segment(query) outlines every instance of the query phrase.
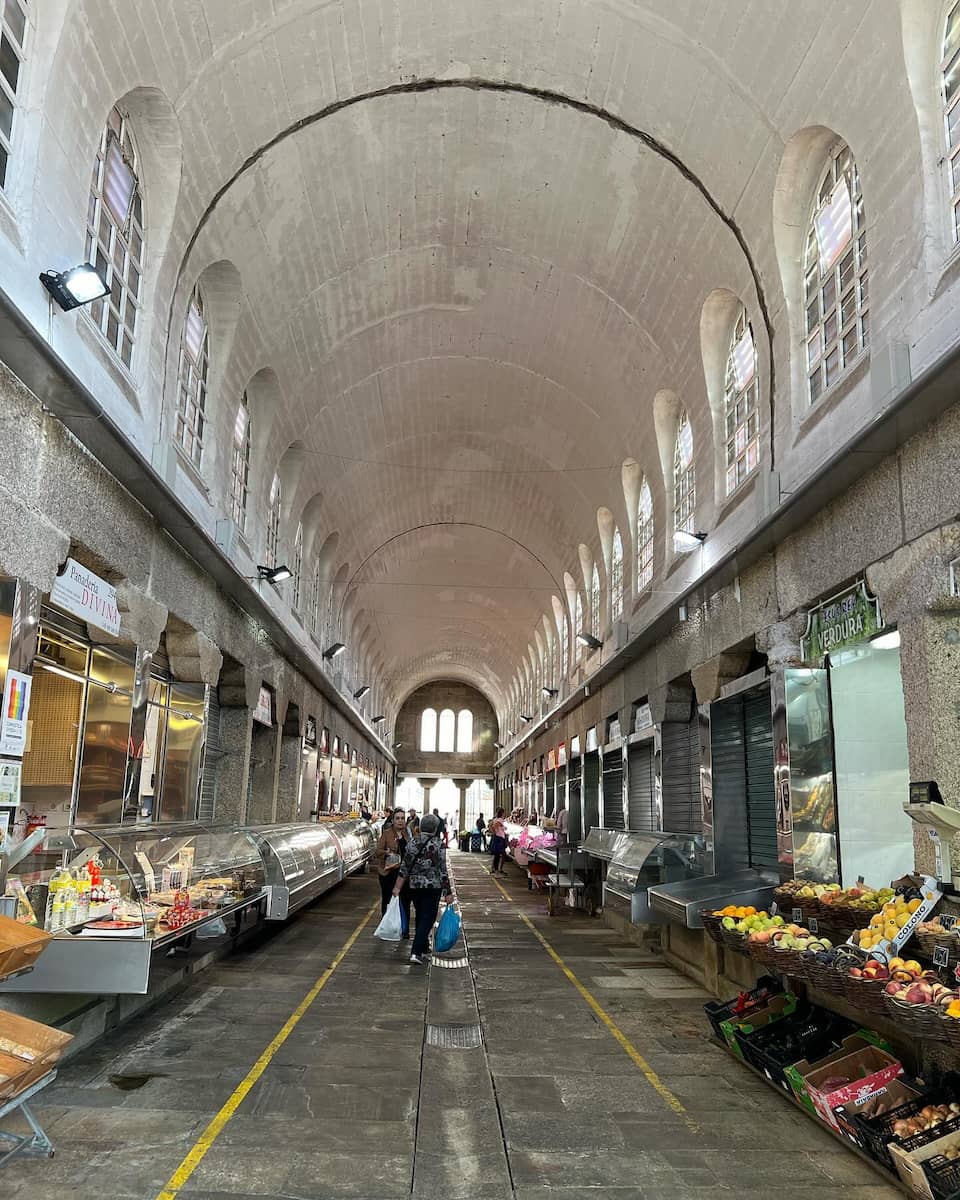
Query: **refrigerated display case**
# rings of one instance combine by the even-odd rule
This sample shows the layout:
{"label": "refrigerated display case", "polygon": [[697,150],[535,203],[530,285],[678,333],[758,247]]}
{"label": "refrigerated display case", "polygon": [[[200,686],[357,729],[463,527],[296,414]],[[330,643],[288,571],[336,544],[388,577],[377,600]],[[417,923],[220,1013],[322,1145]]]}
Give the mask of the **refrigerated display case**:
{"label": "refrigerated display case", "polygon": [[3,985],[3,990],[56,993],[143,994],[147,992],[153,953],[227,917],[234,926],[241,913],[262,901],[265,881],[264,862],[252,833],[239,829],[174,826],[81,828],[48,835],[41,851],[15,865],[10,879],[21,886],[38,925],[54,933],[53,941],[31,976]]}
{"label": "refrigerated display case", "polygon": [[340,849],[333,828],[326,824],[310,823],[293,825],[261,827],[251,830],[263,860],[267,893],[266,916],[268,920],[282,920],[342,880],[343,874]]}
{"label": "refrigerated display case", "polygon": [[325,824],[324,827],[333,834],[339,848],[343,878],[362,867],[372,854],[377,840],[369,823],[362,819],[351,818]]}
{"label": "refrigerated display case", "polygon": [[604,905],[629,910],[629,919],[634,924],[663,924],[663,916],[652,909],[648,892],[650,888],[696,878],[702,874],[704,857],[703,839],[700,835],[663,832],[631,833],[618,833],[610,842],[610,853],[604,885]]}

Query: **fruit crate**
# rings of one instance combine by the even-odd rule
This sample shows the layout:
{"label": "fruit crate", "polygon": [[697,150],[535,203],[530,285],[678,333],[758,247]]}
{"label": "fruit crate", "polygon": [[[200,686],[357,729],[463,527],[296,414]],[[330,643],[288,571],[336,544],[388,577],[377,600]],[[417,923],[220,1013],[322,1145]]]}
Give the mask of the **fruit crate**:
{"label": "fruit crate", "polygon": [[754,989],[740,993],[735,997],[727,1001],[712,1001],[704,1005],[704,1011],[718,1040],[725,1043],[725,1037],[720,1024],[731,1017],[766,1005],[772,997],[783,992],[783,988],[779,980],[771,976],[761,976]]}
{"label": "fruit crate", "polygon": [[931,1191],[936,1200],[955,1200],[960,1194],[960,1159],[951,1160],[942,1155],[937,1155],[923,1163],[924,1171]]}
{"label": "fruit crate", "polygon": [[53,1069],[72,1040],[73,1036],[16,1014],[0,1011],[0,1045],[7,1047],[0,1055],[0,1100],[12,1098]]}
{"label": "fruit crate", "polygon": [[889,1144],[894,1141],[905,1149],[917,1149],[942,1136],[960,1128],[960,1114],[929,1130],[925,1130],[906,1138],[897,1138],[893,1131],[895,1122],[918,1115],[922,1109],[932,1103],[948,1103],[945,1097],[937,1099],[928,1094],[921,1095],[882,1114],[872,1117],[855,1116],[854,1121],[860,1133],[862,1142],[868,1152],[877,1162],[891,1170],[895,1169],[892,1157],[889,1152]]}
{"label": "fruit crate", "polygon": [[841,1044],[843,1037],[853,1032],[856,1025],[847,1019],[811,1006],[749,1037],[737,1035],[745,1059],[776,1086],[793,1096],[793,1089],[785,1073],[787,1068],[803,1058],[818,1059],[837,1049]]}

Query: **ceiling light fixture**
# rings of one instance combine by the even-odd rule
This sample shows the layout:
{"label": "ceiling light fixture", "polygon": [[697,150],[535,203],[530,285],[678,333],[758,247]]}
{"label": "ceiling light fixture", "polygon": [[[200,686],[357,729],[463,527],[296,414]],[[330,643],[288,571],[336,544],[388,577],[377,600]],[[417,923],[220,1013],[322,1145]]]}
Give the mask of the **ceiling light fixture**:
{"label": "ceiling light fixture", "polygon": [[531,722],[533,718],[531,716],[520,713],[520,720],[526,723]]}
{"label": "ceiling light fixture", "polygon": [[41,283],[62,310],[69,311],[102,298],[109,294],[109,289],[93,265],[89,263],[83,263],[64,272],[46,271],[41,273],[39,277]]}
{"label": "ceiling light fixture", "polygon": [[602,640],[585,631],[581,631],[576,634],[576,639],[579,644],[588,649],[593,650],[600,649],[603,643]]}
{"label": "ceiling light fixture", "polygon": [[673,539],[673,544],[674,550],[678,553],[688,553],[702,546],[707,536],[705,533],[697,532],[692,532],[685,530],[679,529],[674,532]]}
{"label": "ceiling light fixture", "polygon": [[370,692],[370,685],[363,685],[353,693],[354,700],[360,701]]}
{"label": "ceiling light fixture", "polygon": [[341,642],[335,642],[322,651],[322,657],[326,660],[332,660],[345,651],[346,645]]}
{"label": "ceiling light fixture", "polygon": [[369,718],[371,723],[376,724],[381,722],[385,720],[385,715],[380,714]]}
{"label": "ceiling light fixture", "polygon": [[545,685],[541,688],[544,698],[551,698],[555,697],[559,694],[557,688],[553,688]]}
{"label": "ceiling light fixture", "polygon": [[498,750],[502,750],[503,748],[502,744],[499,742],[494,742],[494,748]]}

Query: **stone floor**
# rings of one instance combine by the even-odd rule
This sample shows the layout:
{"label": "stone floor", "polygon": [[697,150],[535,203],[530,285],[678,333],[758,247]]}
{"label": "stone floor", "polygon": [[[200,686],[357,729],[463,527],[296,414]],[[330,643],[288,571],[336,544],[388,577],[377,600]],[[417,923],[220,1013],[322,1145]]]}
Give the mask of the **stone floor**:
{"label": "stone floor", "polygon": [[[184,1184],[164,1190],[182,1160],[332,960],[374,900],[375,879],[359,875],[247,951],[214,965],[191,988],[66,1065],[38,1111],[58,1151],[52,1160],[20,1162],[0,1170],[2,1200],[168,1200],[389,1198],[413,1195],[421,1200],[526,1200],[610,1197],[614,1200],[705,1200],[728,1194],[742,1200],[887,1200],[900,1194],[782,1098],[708,1041],[700,990],[599,923],[569,911],[551,919],[513,866],[502,891],[485,871],[489,858],[453,855],[470,964],[447,969],[410,967],[405,949],[375,941],[369,923]],[[539,931],[643,1058],[640,1066],[630,1057],[535,935]],[[481,1025],[483,1046],[459,1050],[428,1045],[427,1026],[473,1032]],[[462,958],[462,942],[449,957]]]}

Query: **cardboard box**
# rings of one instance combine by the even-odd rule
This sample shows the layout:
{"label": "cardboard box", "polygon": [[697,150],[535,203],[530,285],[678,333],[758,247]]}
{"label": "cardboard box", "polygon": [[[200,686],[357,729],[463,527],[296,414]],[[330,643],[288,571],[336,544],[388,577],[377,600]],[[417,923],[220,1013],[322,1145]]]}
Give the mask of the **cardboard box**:
{"label": "cardboard box", "polygon": [[728,1046],[737,1057],[743,1058],[742,1051],[737,1041],[736,1032],[747,1035],[795,1012],[798,1004],[797,997],[791,993],[784,993],[774,997],[764,1006],[737,1017],[732,1017],[721,1022],[721,1030]]}
{"label": "cardboard box", "polygon": [[862,1029],[843,1039],[840,1049],[820,1059],[814,1061],[802,1060],[786,1068],[785,1073],[797,1100],[813,1115],[818,1115],[808,1089],[807,1078],[816,1071],[826,1066],[831,1065],[857,1051],[871,1046],[875,1046],[891,1054],[893,1048],[874,1031]]}
{"label": "cardboard box", "polygon": [[[817,1116],[835,1128],[841,1129],[836,1111],[853,1102],[861,1103],[885,1091],[888,1084],[904,1072],[902,1064],[886,1052],[874,1046],[866,1046],[823,1066],[816,1068],[805,1077],[807,1090]],[[841,1086],[825,1088],[821,1086],[835,1076],[847,1076],[852,1082]]]}
{"label": "cardboard box", "polygon": [[954,1131],[914,1151],[907,1152],[896,1142],[889,1143],[889,1150],[898,1174],[905,1185],[910,1195],[919,1200],[935,1200],[923,1167],[924,1162],[944,1152],[947,1148],[960,1145],[960,1131]]}

